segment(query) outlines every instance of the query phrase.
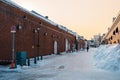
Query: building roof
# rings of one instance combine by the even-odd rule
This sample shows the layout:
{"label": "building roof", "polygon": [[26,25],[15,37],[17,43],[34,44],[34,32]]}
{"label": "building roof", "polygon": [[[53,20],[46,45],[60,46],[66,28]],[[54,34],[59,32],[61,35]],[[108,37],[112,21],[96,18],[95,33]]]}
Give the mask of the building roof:
{"label": "building roof", "polygon": [[111,31],[112,31],[115,26],[119,21],[120,15],[120,11],[119,11],[117,16],[116,17],[116,18],[113,23],[111,27],[108,31],[104,37],[104,39],[107,38],[107,37]]}
{"label": "building roof", "polygon": [[67,28],[54,22],[50,20],[44,16],[43,16],[35,11],[31,10],[33,11],[30,11],[24,8],[10,0],[0,0],[3,2],[10,5],[11,6],[18,8],[23,11],[27,13],[37,17],[47,22],[56,27],[56,26],[61,29],[75,36],[77,34],[71,30],[70,30]]}

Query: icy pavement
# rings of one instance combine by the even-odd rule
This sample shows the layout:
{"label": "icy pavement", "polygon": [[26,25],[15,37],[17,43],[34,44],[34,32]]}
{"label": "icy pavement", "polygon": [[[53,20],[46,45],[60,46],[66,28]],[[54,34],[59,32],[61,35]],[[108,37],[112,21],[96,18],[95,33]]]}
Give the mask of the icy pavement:
{"label": "icy pavement", "polygon": [[9,69],[4,67],[0,66],[0,80],[120,80],[120,73],[118,72],[113,72],[102,70],[96,68],[93,63],[95,61],[93,60],[94,52],[98,49],[94,48],[90,48],[90,52],[82,51],[71,53],[69,53],[61,55],[52,55],[45,57],[44,56],[44,60],[39,62],[35,65],[31,65],[30,67],[19,67],[18,69],[12,70]]}

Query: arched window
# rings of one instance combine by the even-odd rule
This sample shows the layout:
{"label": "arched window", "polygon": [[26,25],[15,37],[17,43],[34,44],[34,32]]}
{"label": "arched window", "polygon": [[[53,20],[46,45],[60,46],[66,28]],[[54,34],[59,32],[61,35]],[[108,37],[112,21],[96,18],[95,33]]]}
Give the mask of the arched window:
{"label": "arched window", "polygon": [[116,29],[116,33],[118,33],[118,26]]}

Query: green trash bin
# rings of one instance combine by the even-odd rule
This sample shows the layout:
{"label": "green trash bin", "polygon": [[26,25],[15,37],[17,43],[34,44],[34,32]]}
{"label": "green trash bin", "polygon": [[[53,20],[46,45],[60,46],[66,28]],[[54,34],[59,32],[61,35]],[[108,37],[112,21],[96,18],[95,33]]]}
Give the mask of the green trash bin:
{"label": "green trash bin", "polygon": [[17,64],[23,66],[21,65],[26,65],[26,55],[27,55],[26,51],[20,51],[22,52],[17,52],[16,55]]}

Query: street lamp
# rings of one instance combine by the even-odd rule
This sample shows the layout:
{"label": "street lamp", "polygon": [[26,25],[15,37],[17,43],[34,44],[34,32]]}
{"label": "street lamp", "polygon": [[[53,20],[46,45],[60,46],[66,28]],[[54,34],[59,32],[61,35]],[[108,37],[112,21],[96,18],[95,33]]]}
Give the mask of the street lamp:
{"label": "street lamp", "polygon": [[[35,45],[35,33],[38,31],[35,29],[33,29],[34,37],[34,45],[32,47],[33,49]],[[37,63],[36,58],[37,54],[34,59],[34,63],[36,64]],[[34,49],[34,50],[35,50],[36,49]]]}
{"label": "street lamp", "polygon": [[39,60],[39,53],[40,45],[39,38],[39,34],[40,28],[39,27],[37,28],[38,38],[37,49],[37,60]]}
{"label": "street lamp", "polygon": [[19,23],[16,27],[17,30],[21,30],[22,28],[22,27]]}

